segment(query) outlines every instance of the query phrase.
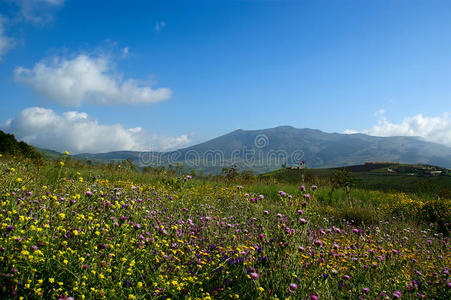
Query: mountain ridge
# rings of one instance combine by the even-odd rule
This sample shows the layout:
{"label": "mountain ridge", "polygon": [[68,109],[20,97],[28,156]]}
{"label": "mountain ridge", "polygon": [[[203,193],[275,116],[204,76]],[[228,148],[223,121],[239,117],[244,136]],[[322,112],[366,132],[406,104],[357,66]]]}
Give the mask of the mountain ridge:
{"label": "mountain ridge", "polygon": [[121,160],[129,158],[138,166],[175,164],[180,163],[191,169],[200,169],[216,173],[223,168],[235,163],[242,169],[252,169],[258,173],[280,168],[282,164],[293,165],[298,165],[305,159],[307,167],[321,168],[360,164],[369,161],[393,161],[405,163],[420,163],[437,165],[451,169],[451,148],[443,145],[422,140],[418,137],[397,136],[393,137],[382,137],[372,136],[360,133],[349,134],[337,133],[327,133],[317,129],[305,128],[297,128],[285,125],[266,129],[246,130],[238,129],[198,144],[172,151],[166,152],[117,151],[102,153],[85,153],[72,155],[76,158],[91,160],[98,162],[103,162],[113,160]]}

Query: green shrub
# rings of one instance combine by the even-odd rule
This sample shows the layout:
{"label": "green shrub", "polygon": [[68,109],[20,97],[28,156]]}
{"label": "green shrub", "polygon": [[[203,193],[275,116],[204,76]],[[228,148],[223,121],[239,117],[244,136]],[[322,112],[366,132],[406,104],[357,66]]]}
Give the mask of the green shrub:
{"label": "green shrub", "polygon": [[431,200],[424,203],[420,210],[420,216],[426,221],[437,224],[440,231],[444,233],[449,234],[450,225],[451,221],[451,200],[447,199],[434,199],[436,200]]}
{"label": "green shrub", "polygon": [[368,225],[377,223],[381,216],[374,208],[370,207],[359,207],[351,206],[345,205],[347,206],[337,207],[327,206],[319,209],[321,213],[328,217],[332,216],[335,219],[340,220],[344,220],[351,223],[358,225],[364,224]]}

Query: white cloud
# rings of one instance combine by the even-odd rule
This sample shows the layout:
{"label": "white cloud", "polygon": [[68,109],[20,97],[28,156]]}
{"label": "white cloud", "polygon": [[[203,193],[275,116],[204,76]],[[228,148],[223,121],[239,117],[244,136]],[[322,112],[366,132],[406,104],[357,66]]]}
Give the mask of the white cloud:
{"label": "white cloud", "polygon": [[93,57],[83,54],[71,59],[67,59],[54,57],[50,60],[37,62],[31,70],[23,67],[17,67],[14,72],[17,81],[30,86],[38,93],[48,98],[67,106],[78,106],[83,102],[87,102],[97,104],[123,104],[154,103],[168,99],[171,95],[171,90],[167,88],[162,88],[152,89],[150,86],[142,84],[137,80],[132,79],[122,80],[122,75],[114,72],[111,61],[105,57]]}
{"label": "white cloud", "polygon": [[[16,24],[24,21],[42,24],[52,20],[52,13],[54,8],[62,5],[65,0],[12,0],[12,4],[15,8],[13,13],[6,9],[5,10],[5,16],[8,15],[11,23]],[[8,51],[15,47],[16,43],[15,39],[5,35],[5,26],[6,20],[4,16],[0,15],[0,61],[2,60],[2,56]]]}
{"label": "white cloud", "polygon": [[120,124],[109,125],[101,124],[96,120],[90,117],[84,112],[71,111],[58,114],[52,110],[39,107],[31,107],[24,110],[15,118],[7,121],[3,127],[5,131],[15,134],[18,139],[39,147],[56,150],[61,152],[67,150],[74,154],[87,152],[94,153],[123,150],[146,151],[161,151],[172,150],[186,145],[191,142],[192,138],[191,134],[186,134],[176,137],[148,133],[140,127],[132,128],[127,128]]}
{"label": "white cloud", "polygon": [[21,18],[29,22],[36,23],[44,23],[52,20],[52,15],[51,10],[56,7],[64,5],[65,0],[14,0],[19,9]]}
{"label": "white cloud", "polygon": [[342,133],[347,134],[351,134],[362,133],[358,131],[353,129],[347,129]]}
{"label": "white cloud", "polygon": [[385,110],[382,108],[380,109],[374,113],[374,115],[375,117],[382,116],[385,114]]}
{"label": "white cloud", "polygon": [[66,1],[64,0],[39,0],[38,3],[39,1],[54,5],[61,5]]}
{"label": "white cloud", "polygon": [[178,149],[182,146],[186,146],[187,145],[192,141],[193,135],[191,134],[184,134],[177,137],[164,136],[158,135],[152,135],[153,139],[159,140],[160,145],[159,150],[160,151],[169,151],[171,150]]}
{"label": "white cloud", "polygon": [[156,29],[154,30],[158,32],[161,31],[165,26],[166,28],[166,22],[164,21],[160,21],[158,22],[157,22],[154,28]]}
{"label": "white cloud", "polygon": [[15,46],[15,42],[13,38],[9,37],[5,34],[5,29],[4,25],[6,21],[5,20],[0,14],[0,61],[2,60],[2,56],[12,48]]}
{"label": "white cloud", "polygon": [[422,138],[427,141],[443,144],[451,147],[451,120],[449,114],[446,113],[438,117],[426,117],[421,114],[411,117],[404,118],[402,122],[398,123],[391,123],[385,118],[378,121],[378,124],[369,129],[360,131],[349,129],[344,132],[348,134],[357,133],[358,132],[376,136],[417,136]]}

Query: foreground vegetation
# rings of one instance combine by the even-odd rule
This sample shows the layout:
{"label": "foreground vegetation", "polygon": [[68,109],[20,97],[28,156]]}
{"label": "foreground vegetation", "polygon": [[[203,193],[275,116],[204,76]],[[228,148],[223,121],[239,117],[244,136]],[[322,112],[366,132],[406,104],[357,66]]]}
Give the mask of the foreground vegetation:
{"label": "foreground vegetation", "polygon": [[449,275],[451,260],[449,233],[450,201],[433,196],[337,188],[333,191],[328,186],[272,185],[256,181],[243,185],[225,180],[207,181],[180,174],[146,174],[136,172],[131,165],[86,166],[69,160],[36,162],[5,155],[0,158],[0,220],[0,294],[1,298],[124,299],[232,298],[261,299],[399,298],[422,298],[449,299],[451,295],[451,280]]}

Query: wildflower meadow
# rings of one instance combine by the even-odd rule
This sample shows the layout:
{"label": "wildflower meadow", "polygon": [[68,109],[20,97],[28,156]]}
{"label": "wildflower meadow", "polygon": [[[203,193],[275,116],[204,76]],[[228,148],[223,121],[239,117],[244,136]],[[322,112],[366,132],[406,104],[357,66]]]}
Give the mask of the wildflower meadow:
{"label": "wildflower meadow", "polygon": [[37,164],[29,160],[3,155],[0,159],[0,297],[4,299],[359,299],[451,299],[451,258],[449,232],[450,200],[429,198],[411,194],[356,190],[352,191],[350,200],[338,191],[332,200],[326,197],[331,189],[326,185],[316,184],[288,185],[253,182],[247,183],[201,180],[182,174],[172,176],[143,174],[120,164],[107,167],[79,166],[66,157],[57,161],[47,161]]}

